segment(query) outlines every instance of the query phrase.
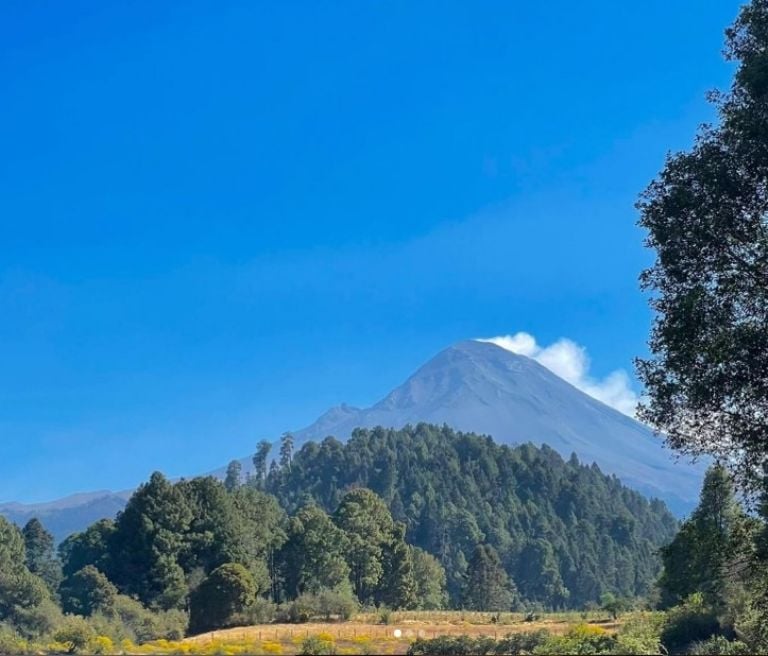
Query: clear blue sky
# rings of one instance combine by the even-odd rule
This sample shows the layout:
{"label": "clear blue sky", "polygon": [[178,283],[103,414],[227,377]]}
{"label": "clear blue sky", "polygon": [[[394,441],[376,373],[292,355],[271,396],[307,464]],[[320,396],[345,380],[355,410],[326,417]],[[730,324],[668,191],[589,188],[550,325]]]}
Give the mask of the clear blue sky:
{"label": "clear blue sky", "polygon": [[174,475],[200,473],[250,452],[258,439],[306,425],[333,403],[371,404],[439,349],[461,339],[527,330],[545,344],[565,335],[588,348],[596,377],[618,368],[631,371],[631,359],[644,350],[650,316],[635,279],[650,255],[643,250],[632,203],[671,149],[687,147],[697,125],[713,116],[703,97],[709,88],[726,86],[732,71],[721,55],[723,29],[737,14],[737,2],[699,0],[499,2],[107,2],[10,0],[0,13],[0,501],[45,499],[79,490],[132,487],[157,468]]}

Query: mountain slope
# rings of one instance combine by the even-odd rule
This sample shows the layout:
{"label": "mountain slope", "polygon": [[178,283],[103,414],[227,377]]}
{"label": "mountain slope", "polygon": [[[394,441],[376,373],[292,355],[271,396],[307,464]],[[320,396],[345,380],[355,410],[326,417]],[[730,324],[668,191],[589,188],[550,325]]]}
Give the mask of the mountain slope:
{"label": "mountain slope", "polygon": [[[464,341],[446,349],[424,365],[406,381],[370,408],[360,409],[343,404],[329,410],[311,425],[294,433],[297,445],[331,435],[343,440],[350,436],[354,428],[380,426],[396,428],[421,422],[448,425],[458,430],[491,435],[497,442],[509,444],[529,442],[549,445],[566,458],[574,451],[583,462],[596,462],[603,471],[616,475],[626,484],[647,495],[661,498],[678,516],[689,512],[696,502],[703,473],[703,468],[676,461],[647,427],[586,395],[533,360],[485,342]],[[112,516],[124,506],[126,494],[93,493],[47,504],[0,504],[0,513],[21,524],[36,515],[59,537],[83,528],[98,518]],[[249,457],[242,460],[246,472],[252,467]]]}
{"label": "mountain slope", "polygon": [[0,514],[21,527],[34,517],[38,518],[53,535],[57,542],[101,519],[113,517],[124,507],[131,492],[116,493],[103,491],[73,495],[53,502],[35,504],[26,504],[12,503],[0,504]]}
{"label": "mountain slope", "polygon": [[345,406],[329,411],[315,423],[295,433],[297,443],[330,435],[343,439],[348,438],[355,427],[397,427],[420,422],[445,423],[459,430],[488,434],[501,443],[522,443],[547,444],[566,457],[575,452],[582,461],[595,462],[605,471],[616,475],[626,484],[648,495],[662,498],[678,515],[689,511],[696,502],[702,476],[702,468],[675,461],[673,455],[648,428],[580,391],[532,359],[512,353],[494,344],[474,341],[464,341],[444,350],[423,366],[404,383],[370,408],[356,409]]}

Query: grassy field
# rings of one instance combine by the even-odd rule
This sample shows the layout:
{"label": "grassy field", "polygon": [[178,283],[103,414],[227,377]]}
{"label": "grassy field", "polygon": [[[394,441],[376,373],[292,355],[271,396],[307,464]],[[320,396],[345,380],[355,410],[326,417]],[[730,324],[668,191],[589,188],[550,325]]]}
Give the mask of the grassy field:
{"label": "grassy field", "polygon": [[431,638],[443,635],[463,635],[501,637],[513,632],[530,631],[544,628],[556,634],[564,633],[573,625],[586,622],[612,632],[620,626],[603,613],[545,613],[535,622],[526,622],[522,614],[502,614],[499,622],[491,622],[492,614],[454,611],[448,612],[414,612],[392,613],[388,624],[381,624],[379,616],[372,614],[360,614],[353,620],[345,622],[294,624],[270,624],[216,631],[193,637],[177,643],[160,642],[145,646],[148,654],[153,646],[167,653],[251,654],[297,654],[308,636],[334,643],[337,654],[405,654],[411,642],[419,637]]}

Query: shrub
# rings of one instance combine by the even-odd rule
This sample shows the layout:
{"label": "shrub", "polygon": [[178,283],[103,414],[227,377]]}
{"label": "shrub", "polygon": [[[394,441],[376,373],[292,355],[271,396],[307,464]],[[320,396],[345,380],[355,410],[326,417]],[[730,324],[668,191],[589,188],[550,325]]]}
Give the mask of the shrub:
{"label": "shrub", "polygon": [[620,629],[617,637],[620,652],[624,654],[655,654],[662,653],[660,638],[661,631],[665,621],[664,613],[646,613],[629,619]]}
{"label": "shrub", "polygon": [[178,640],[184,637],[188,621],[187,614],[180,610],[158,611],[152,611],[146,608],[138,601],[122,595],[117,595],[111,613],[97,612],[88,619],[97,634],[108,637],[116,643],[126,640],[140,644],[159,639]]}
{"label": "shrub", "polygon": [[245,626],[270,623],[274,621],[277,615],[277,606],[272,602],[266,599],[259,597],[250,605],[237,615],[237,624]]}
{"label": "shrub", "polygon": [[336,654],[336,646],[332,639],[328,640],[320,636],[309,636],[302,642],[299,654],[303,656],[319,656],[332,655]]}
{"label": "shrub", "polygon": [[31,639],[52,634],[63,621],[64,616],[59,607],[50,599],[46,599],[38,605],[29,607],[15,607],[12,617],[12,622],[19,633],[23,637]]}
{"label": "shrub", "polygon": [[67,653],[72,654],[85,650],[94,636],[93,630],[84,618],[77,616],[67,616],[62,625],[52,636],[55,641],[64,645]]}
{"label": "shrub", "polygon": [[114,642],[109,637],[100,635],[93,639],[88,646],[89,652],[95,654],[115,654]]}
{"label": "shrub", "polygon": [[203,581],[190,597],[190,630],[196,633],[235,625],[238,616],[256,600],[256,585],[252,575],[242,564],[228,563],[217,568]]}
{"label": "shrub", "polygon": [[730,641],[722,636],[715,636],[703,641],[699,641],[695,642],[690,646],[689,653],[704,656],[747,656],[754,653],[745,643],[738,641]]}
{"label": "shrub", "polygon": [[8,627],[0,624],[0,654],[25,654],[30,652],[30,646],[28,641],[21,636],[15,631]]}
{"label": "shrub", "polygon": [[516,656],[520,654],[530,654],[539,646],[546,644],[550,637],[550,633],[545,629],[541,629],[537,631],[510,634],[497,642],[495,653],[502,654],[508,654],[511,656]]}
{"label": "shrub", "polygon": [[623,653],[618,645],[618,639],[599,627],[583,624],[579,624],[572,628],[562,636],[552,637],[542,644],[535,648],[534,653],[541,654],[612,654]]}
{"label": "shrub", "polygon": [[329,620],[334,617],[346,620],[351,619],[359,609],[359,605],[356,599],[352,594],[328,590],[323,590],[316,594],[308,593],[302,594],[285,608],[281,608],[277,618],[295,623],[306,622],[313,618],[322,618]]}
{"label": "shrub", "polygon": [[702,596],[698,594],[693,594],[684,603],[669,610],[666,622],[661,633],[661,641],[667,650],[671,652],[680,652],[689,647],[692,643],[706,641],[711,638],[726,633],[714,611],[704,604]]}
{"label": "shrub", "polygon": [[489,637],[479,637],[475,638],[465,635],[460,636],[442,636],[431,639],[418,639],[412,643],[407,653],[411,656],[482,656],[497,654],[510,654],[515,652],[507,651],[508,646]]}

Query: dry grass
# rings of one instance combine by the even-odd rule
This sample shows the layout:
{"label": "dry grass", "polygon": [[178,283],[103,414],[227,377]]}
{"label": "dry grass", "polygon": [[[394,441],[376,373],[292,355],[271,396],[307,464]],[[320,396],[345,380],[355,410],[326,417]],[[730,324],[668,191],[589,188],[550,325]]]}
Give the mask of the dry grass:
{"label": "dry grass", "polygon": [[[405,654],[411,642],[419,637],[430,638],[446,635],[486,636],[500,638],[510,633],[546,629],[555,634],[562,634],[575,624],[586,621],[609,631],[615,631],[620,625],[599,614],[585,618],[579,613],[545,614],[536,622],[525,622],[522,614],[503,614],[497,623],[491,623],[491,613],[447,612],[415,612],[393,613],[388,625],[377,623],[377,617],[371,614],[362,614],[352,621],[335,623],[275,624],[236,628],[211,632],[183,640],[182,644],[188,649],[204,651],[208,653],[240,653],[241,647],[248,646],[250,653],[266,653],[297,654],[304,640],[311,636],[334,642],[338,654],[374,653],[379,654]],[[400,632],[399,637],[395,637],[396,630]]]}

